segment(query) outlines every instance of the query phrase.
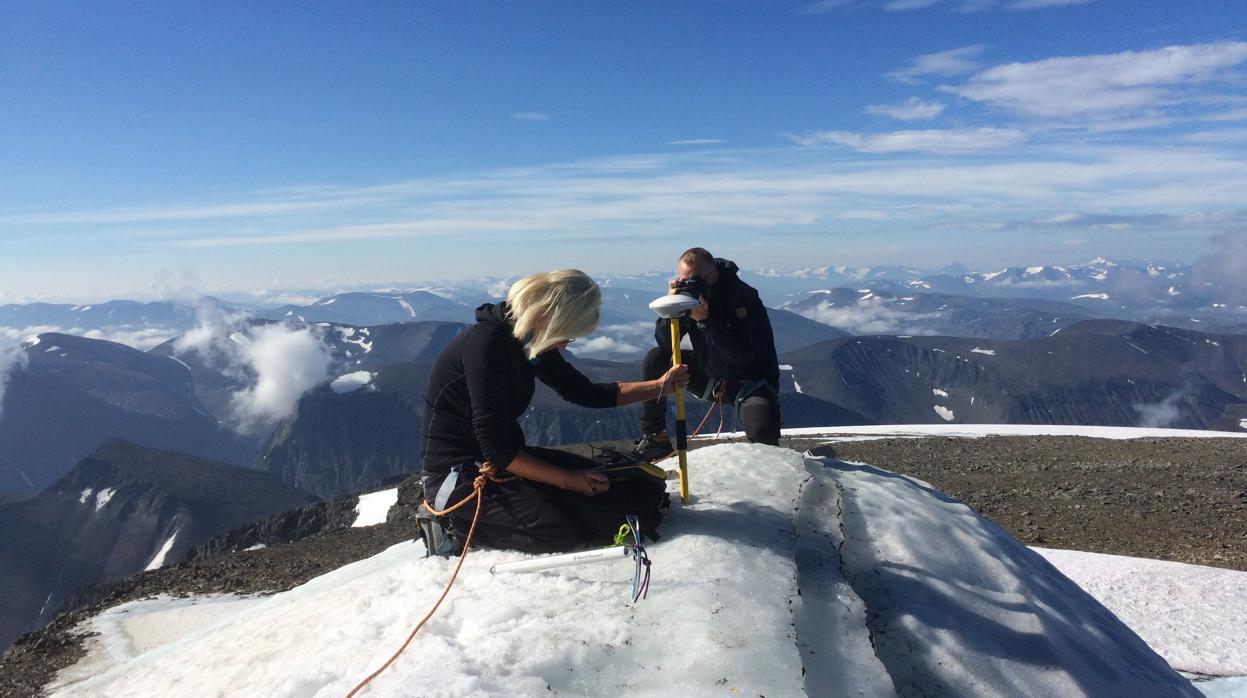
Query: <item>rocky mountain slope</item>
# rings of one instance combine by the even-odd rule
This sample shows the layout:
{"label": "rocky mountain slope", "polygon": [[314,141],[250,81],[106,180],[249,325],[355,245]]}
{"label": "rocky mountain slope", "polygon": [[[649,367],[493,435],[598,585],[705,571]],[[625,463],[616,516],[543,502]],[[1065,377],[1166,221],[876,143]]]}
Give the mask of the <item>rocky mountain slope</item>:
{"label": "rocky mountain slope", "polygon": [[972,423],[1123,425],[1207,428],[1247,401],[1247,337],[1217,335],[1117,321],[1089,321],[1068,327],[1051,337],[1020,341],[976,340],[947,337],[863,337],[835,340],[785,355],[781,360],[794,367],[783,376],[784,385],[858,413],[875,423],[938,423],[942,421]]}
{"label": "rocky mountain slope", "polygon": [[57,612],[66,596],[83,586],[175,562],[195,546],[247,522],[315,501],[314,497],[290,488],[264,473],[141,446],[122,440],[108,441],[43,492],[29,499],[0,505],[0,593],[6,600],[0,613],[0,646],[6,646],[13,638],[47,622]]}
{"label": "rocky mountain slope", "polygon": [[250,464],[254,447],[245,439],[219,425],[198,399],[187,366],[171,358],[142,352],[118,343],[48,332],[25,346],[26,364],[9,372],[0,427],[0,492],[36,492],[56,480],[108,438],[125,438],[154,447],[178,451],[239,465]]}

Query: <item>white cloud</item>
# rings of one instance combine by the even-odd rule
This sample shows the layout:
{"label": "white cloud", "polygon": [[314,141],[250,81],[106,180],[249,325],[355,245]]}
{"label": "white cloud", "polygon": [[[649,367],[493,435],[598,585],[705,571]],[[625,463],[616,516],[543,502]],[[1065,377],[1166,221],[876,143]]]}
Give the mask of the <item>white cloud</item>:
{"label": "white cloud", "polygon": [[[226,230],[252,229],[253,242],[273,244],[274,250],[213,250],[216,257],[277,259],[286,249],[309,255],[305,240],[438,239],[439,244],[471,236],[510,255],[547,244],[564,245],[580,264],[645,264],[642,240],[665,240],[670,235],[701,237],[709,231],[722,232],[726,245],[760,245],[766,233],[836,235],[855,232],[842,216],[858,211],[888,211],[898,234],[927,230],[933,247],[939,235],[953,244],[1000,221],[1032,220],[1073,210],[1147,214],[1167,209],[1209,213],[1241,207],[1247,179],[1242,153],[1231,144],[1183,142],[1180,135],[1115,137],[1090,141],[1082,131],[1044,130],[1002,154],[991,150],[972,150],[992,157],[964,157],[965,147],[1008,144],[1021,136],[1012,130],[974,134],[971,128],[959,140],[939,131],[876,135],[851,133],[844,139],[867,151],[884,151],[884,155],[862,156],[847,148],[819,149],[792,147],[679,152],[584,160],[407,180],[352,189],[339,187],[325,192],[336,201],[357,199],[375,202],[348,213],[353,219],[378,221],[369,225],[351,225],[337,219],[252,220]],[[219,229],[211,217],[165,239],[153,234],[148,246],[195,245],[228,247],[238,241],[202,231]],[[404,269],[415,273],[468,274],[462,264],[444,256],[433,261],[414,258]],[[280,281],[281,288],[340,285],[345,281],[287,277]],[[518,260],[495,274],[537,270],[540,260]],[[94,241],[107,234],[89,226],[75,226],[71,233]],[[767,265],[792,263],[781,256],[796,253],[769,246]],[[1216,224],[1204,223],[1183,230],[1184,234],[1210,235]],[[353,251],[355,247],[339,243],[315,254]],[[173,222],[159,226],[160,234],[180,228]],[[602,244],[591,252],[580,241]],[[354,267],[356,275],[371,273],[368,268]],[[17,231],[0,225],[0,236]]]}
{"label": "white cloud", "polygon": [[514,120],[541,122],[548,121],[552,118],[549,114],[542,112],[531,111],[533,112],[517,112],[510,115]]}
{"label": "white cloud", "polygon": [[40,334],[52,332],[61,333],[63,329],[55,326],[47,325],[40,325],[36,326],[16,327],[0,326],[0,350],[2,350],[33,340]]}
{"label": "white cloud", "polygon": [[816,14],[826,13],[854,3],[858,0],[820,0],[809,4],[804,9],[805,13]]}
{"label": "white cloud", "polygon": [[981,71],[959,86],[942,86],[940,90],[1029,117],[1059,118],[1129,114],[1174,104],[1188,99],[1181,88],[1218,79],[1227,70],[1247,61],[1247,42],[1221,42],[1217,43],[1167,47],[1150,51],[1130,51],[1114,54],[1051,58],[1033,62],[1000,65]]}
{"label": "white cloud", "polygon": [[369,202],[368,198],[351,198],[327,196],[308,200],[276,200],[195,206],[104,209],[100,210],[15,215],[0,217],[0,223],[19,224],[95,224],[191,221],[266,216],[285,216],[355,207]]}
{"label": "white cloud", "polygon": [[1043,9],[1053,7],[1059,7],[1083,4],[1087,4],[1097,0],[1014,0],[1006,5],[1007,9],[1020,10]]}
{"label": "white cloud", "polygon": [[884,9],[891,11],[904,11],[918,9],[922,9],[939,4],[944,0],[891,0],[884,5]]}
{"label": "white cloud", "polygon": [[621,324],[606,325],[598,328],[598,333],[611,334],[617,334],[625,333],[634,334],[639,333],[644,335],[653,333],[655,325],[654,321],[644,320]]}
{"label": "white cloud", "polygon": [[838,214],[837,217],[844,220],[867,220],[878,221],[885,220],[889,217],[885,212],[874,210],[851,210]]}
{"label": "white cloud", "polygon": [[[1097,0],[874,0],[873,4],[887,11],[899,12],[941,7],[954,12],[974,12],[992,10],[1023,11],[1086,4]],[[847,6],[868,4],[869,0],[823,0],[809,4],[804,8],[804,12],[812,14],[826,13]]]}
{"label": "white cloud", "polygon": [[949,50],[917,56],[908,66],[885,74],[890,78],[897,81],[912,84],[920,82],[921,78],[932,76],[937,77],[948,77],[971,73],[979,69],[982,65],[977,59],[986,49],[986,45],[972,45]]}
{"label": "white cloud", "polygon": [[790,135],[791,140],[799,144],[809,146],[829,144],[843,145],[860,152],[879,153],[923,152],[949,154],[1005,150],[1017,145],[1026,139],[1026,133],[1018,129],[1004,128],[976,128],[952,130],[909,130],[872,134],[838,131],[817,131],[802,135]]}
{"label": "white cloud", "polygon": [[805,317],[849,332],[855,335],[878,334],[911,334],[925,331],[921,325],[922,321],[938,318],[939,313],[911,313],[894,309],[877,296],[859,300],[852,306],[834,306],[827,302],[819,303],[816,307],[799,312]]}
{"label": "white cloud", "polygon": [[332,358],[329,346],[317,335],[315,327],[299,327],[278,323],[260,325],[250,324],[244,315],[228,315],[213,307],[205,305],[199,309],[200,324],[174,342],[175,353],[197,352],[206,363],[245,387],[233,393],[230,404],[232,412],[228,421],[240,433],[253,433],[293,414],[300,396],[328,379]]}
{"label": "white cloud", "polygon": [[1190,142],[1203,143],[1223,143],[1247,141],[1247,128],[1239,128],[1235,129],[1225,129],[1209,131],[1203,131],[1187,134],[1183,139]]}
{"label": "white cloud", "polygon": [[538,222],[523,222],[503,217],[488,219],[466,217],[460,218],[431,219],[360,225],[348,225],[270,234],[256,234],[243,236],[205,237],[171,241],[170,246],[193,248],[248,246],[312,242],[326,242],[443,235],[461,233],[539,230],[543,227]]}
{"label": "white cloud", "polygon": [[247,316],[241,313],[229,313],[214,304],[202,303],[196,309],[197,325],[176,339],[173,346],[174,352],[178,354],[197,352],[207,363],[222,358],[229,360],[233,350],[227,339],[236,331],[240,331],[245,327]]}
{"label": "white cloud", "polygon": [[13,347],[6,349],[0,349],[0,419],[4,415],[4,397],[6,392],[10,374],[25,367],[28,361],[27,353],[19,347]]}
{"label": "white cloud", "polygon": [[299,399],[305,392],[327,380],[332,359],[328,346],[308,328],[298,329],[279,324],[254,326],[239,342],[241,356],[256,377],[253,385],[234,394],[231,402],[239,430],[247,433],[292,415]]}
{"label": "white cloud", "polygon": [[143,351],[159,345],[177,336],[177,332],[166,328],[140,328],[118,327],[106,327],[99,329],[93,329],[85,332],[75,329],[66,331],[71,334],[80,334],[86,338],[103,340],[123,344]]}
{"label": "white cloud", "polygon": [[1162,428],[1172,426],[1182,418],[1182,411],[1178,408],[1183,396],[1179,390],[1158,403],[1138,403],[1131,405],[1139,415],[1139,427]]}
{"label": "white cloud", "polygon": [[668,145],[705,145],[722,144],[726,142],[722,139],[702,138],[694,139],[676,140],[668,142]]}
{"label": "white cloud", "polygon": [[1202,117],[1206,120],[1211,121],[1238,121],[1247,120],[1247,108],[1239,108],[1226,111],[1209,114]]}
{"label": "white cloud", "polygon": [[489,297],[495,299],[505,299],[509,292],[511,285],[518,279],[512,278],[507,278],[494,281],[487,286],[486,291]]}
{"label": "white cloud", "polygon": [[898,104],[886,105],[870,105],[866,107],[865,111],[870,114],[885,116],[896,119],[908,121],[917,120],[925,120],[934,118],[945,110],[946,105],[938,102],[928,102],[917,97],[910,97],[909,99]]}
{"label": "white cloud", "polygon": [[176,331],[166,328],[135,327],[127,326],[113,326],[88,330],[76,327],[67,328],[48,325],[17,327],[0,326],[0,348],[28,341],[43,333],[60,333],[119,343],[144,351],[167,341],[177,335]]}
{"label": "white cloud", "polygon": [[575,354],[583,356],[612,356],[622,354],[630,355],[643,354],[648,350],[636,344],[606,336],[599,336],[579,341],[571,347]]}

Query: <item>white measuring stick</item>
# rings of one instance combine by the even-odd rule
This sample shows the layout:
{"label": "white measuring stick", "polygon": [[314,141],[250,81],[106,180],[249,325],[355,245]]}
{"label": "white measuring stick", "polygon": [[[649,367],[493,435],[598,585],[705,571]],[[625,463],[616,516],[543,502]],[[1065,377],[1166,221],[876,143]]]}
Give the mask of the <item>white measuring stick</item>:
{"label": "white measuring stick", "polygon": [[628,558],[632,556],[632,548],[627,546],[612,546],[604,548],[556,555],[545,556],[532,559],[493,565],[490,569],[491,574],[502,572],[529,572],[592,563],[606,560]]}

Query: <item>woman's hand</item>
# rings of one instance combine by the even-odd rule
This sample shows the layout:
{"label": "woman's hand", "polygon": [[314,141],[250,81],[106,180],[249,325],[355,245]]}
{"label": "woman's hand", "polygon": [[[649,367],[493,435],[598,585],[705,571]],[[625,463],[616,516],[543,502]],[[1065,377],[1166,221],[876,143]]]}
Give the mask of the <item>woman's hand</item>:
{"label": "woman's hand", "polygon": [[659,379],[661,387],[659,393],[660,397],[664,395],[673,393],[676,387],[682,389],[686,388],[689,382],[688,365],[680,364],[671,368]]}
{"label": "woman's hand", "polygon": [[574,470],[569,472],[564,489],[570,490],[586,496],[594,496],[608,491],[610,487],[607,476],[599,472],[591,470]]}

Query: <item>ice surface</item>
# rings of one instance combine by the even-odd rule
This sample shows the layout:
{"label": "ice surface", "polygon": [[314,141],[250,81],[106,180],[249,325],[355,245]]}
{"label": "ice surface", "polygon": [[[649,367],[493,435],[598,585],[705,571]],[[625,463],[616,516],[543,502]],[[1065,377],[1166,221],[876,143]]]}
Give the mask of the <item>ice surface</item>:
{"label": "ice surface", "polygon": [[953,421],[955,417],[954,411],[944,406],[936,405],[932,408],[940,417],[947,421]]}
{"label": "ice surface", "polygon": [[1211,676],[1247,676],[1247,572],[1172,562],[1065,550],[1035,549],[1041,555],[1103,604],[1136,632],[1177,670]]}
{"label": "ice surface", "polygon": [[866,465],[827,460],[828,470],[840,492],[844,542],[840,547],[844,577],[864,602],[876,652],[901,695],[948,696],[1198,696],[1197,691],[1107,609],[1002,528],[923,482]]}
{"label": "ice surface", "polygon": [[[628,604],[633,565],[627,560],[537,574],[490,577],[489,565],[526,557],[510,551],[473,551],[449,599],[403,657],[368,690],[368,696],[581,695],[724,696],[793,696],[802,694],[802,664],[794,633],[790,602],[797,597],[793,509],[806,473],[800,454],[767,446],[725,445],[696,452],[693,503],[673,509],[664,525],[665,541],[653,547],[654,579],[648,601]],[[168,645],[129,660],[57,692],[63,696],[160,696],[177,695],[342,696],[395,650],[441,591],[454,561],[424,557],[420,543],[407,542],[272,597]]]}
{"label": "ice surface", "polygon": [[971,353],[977,353],[992,356],[996,354],[995,350],[989,349],[985,349],[978,347],[976,347],[971,350]]}

